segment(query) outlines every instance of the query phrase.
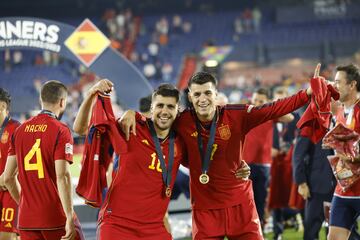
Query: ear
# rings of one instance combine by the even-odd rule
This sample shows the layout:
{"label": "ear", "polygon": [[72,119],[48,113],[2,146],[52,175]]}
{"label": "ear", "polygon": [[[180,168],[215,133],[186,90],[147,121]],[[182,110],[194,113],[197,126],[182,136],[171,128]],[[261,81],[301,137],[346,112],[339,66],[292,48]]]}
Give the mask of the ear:
{"label": "ear", "polygon": [[191,103],[192,103],[192,99],[190,95],[190,90],[187,96],[188,97],[188,101]]}
{"label": "ear", "polygon": [[63,98],[61,98],[59,103],[61,108],[65,108],[66,102],[67,101]]}
{"label": "ear", "polygon": [[356,89],[357,85],[357,81],[354,80],[350,83],[352,83],[352,87],[353,85]]}

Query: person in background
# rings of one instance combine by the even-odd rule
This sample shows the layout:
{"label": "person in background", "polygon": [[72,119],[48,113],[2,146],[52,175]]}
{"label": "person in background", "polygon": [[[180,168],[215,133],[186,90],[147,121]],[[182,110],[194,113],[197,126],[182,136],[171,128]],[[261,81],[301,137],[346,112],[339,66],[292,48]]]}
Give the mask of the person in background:
{"label": "person in background", "polygon": [[9,113],[10,110],[11,98],[10,94],[4,89],[0,87],[0,174],[0,186],[1,184],[0,193],[0,204],[2,216],[1,220],[0,229],[0,240],[15,240],[17,236],[17,223],[18,205],[4,186],[4,172],[11,140],[16,128],[21,124],[17,121],[12,119]]}
{"label": "person in background", "polygon": [[[5,185],[13,198],[19,205],[18,224],[19,233],[22,240],[30,240],[37,239],[41,240],[74,239],[84,239],[79,222],[74,212],[72,198],[72,186],[69,166],[73,160],[73,139],[70,129],[64,124],[60,120],[65,110],[67,103],[67,88],[62,82],[52,80],[47,82],[42,86],[40,96],[42,110],[38,115],[26,121],[16,129],[12,139],[4,174],[5,178]],[[21,192],[16,183],[17,178],[21,188]]]}

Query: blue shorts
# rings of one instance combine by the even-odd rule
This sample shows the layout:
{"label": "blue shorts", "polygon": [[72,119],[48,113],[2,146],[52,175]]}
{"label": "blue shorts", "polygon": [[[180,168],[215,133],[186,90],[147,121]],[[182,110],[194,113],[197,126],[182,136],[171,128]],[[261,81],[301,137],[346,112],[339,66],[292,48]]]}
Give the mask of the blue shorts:
{"label": "blue shorts", "polygon": [[360,199],[350,199],[334,196],[332,200],[330,215],[330,226],[333,226],[345,228],[351,231],[351,230],[353,226],[356,222],[357,217],[360,215]]}

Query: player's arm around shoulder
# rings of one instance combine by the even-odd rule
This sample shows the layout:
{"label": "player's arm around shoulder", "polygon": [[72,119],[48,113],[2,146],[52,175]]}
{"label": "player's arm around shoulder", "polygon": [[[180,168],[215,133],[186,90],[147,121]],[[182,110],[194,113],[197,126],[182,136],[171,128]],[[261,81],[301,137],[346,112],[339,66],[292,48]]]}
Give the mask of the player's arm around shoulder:
{"label": "player's arm around shoulder", "polygon": [[127,141],[129,140],[131,132],[134,135],[136,135],[136,117],[137,113],[133,110],[127,110],[121,117],[118,121],[118,123],[122,131],[125,135]]}

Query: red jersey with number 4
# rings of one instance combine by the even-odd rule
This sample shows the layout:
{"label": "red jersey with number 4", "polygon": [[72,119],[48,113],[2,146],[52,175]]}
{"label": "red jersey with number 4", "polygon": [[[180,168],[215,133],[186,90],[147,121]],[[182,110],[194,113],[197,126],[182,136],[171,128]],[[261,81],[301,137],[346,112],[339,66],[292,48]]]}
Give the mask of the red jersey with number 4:
{"label": "red jersey with number 4", "polygon": [[4,173],[7,158],[10,145],[12,136],[15,130],[20,124],[18,121],[13,120],[10,118],[7,124],[4,129],[2,134],[0,137],[0,174]]}
{"label": "red jersey with number 4", "polygon": [[11,144],[9,155],[16,155],[18,167],[18,179],[21,186],[21,190],[19,206],[18,225],[19,229],[56,229],[64,227],[66,219],[58,193],[56,180],[55,163],[56,160],[65,160],[71,163],[73,155],[73,139],[70,131],[67,126],[51,116],[44,114],[40,114],[23,123],[15,132]]}
{"label": "red jersey with number 4", "polygon": [[[103,206],[99,215],[99,221],[101,222],[103,218],[109,215],[122,219],[121,224],[127,222],[129,226],[133,223],[144,224],[148,223],[157,224],[163,224],[163,219],[169,204],[170,197],[165,196],[165,186],[162,176],[162,170],[157,155],[155,146],[153,141],[146,121],[137,114],[136,136],[131,136],[127,146],[127,152],[120,155],[120,161],[119,168],[110,187]],[[173,187],[180,162],[184,155],[183,151],[184,147],[180,139],[176,136],[174,144],[174,159],[172,171],[171,188]],[[167,168],[169,156],[168,157],[169,138],[160,143]]]}
{"label": "red jersey with number 4", "polygon": [[[218,107],[217,112],[218,113],[217,126],[211,157],[210,166],[208,172],[210,180],[207,184],[200,184],[199,177],[202,173],[201,160],[197,140],[197,132],[195,122],[196,116],[193,111],[184,111],[177,120],[175,126],[179,135],[184,139],[186,147],[188,151],[188,162],[190,171],[191,185],[191,201],[194,209],[215,209],[231,207],[253,199],[251,181],[238,180],[235,176],[235,171],[241,167],[239,158],[244,159],[241,153],[246,134],[254,127],[269,120],[277,118],[291,112],[307,103],[309,98],[304,90],[294,96],[258,107],[251,105],[227,105],[223,107]],[[203,145],[206,146],[209,138],[209,130],[204,128],[200,131],[203,139]]]}

